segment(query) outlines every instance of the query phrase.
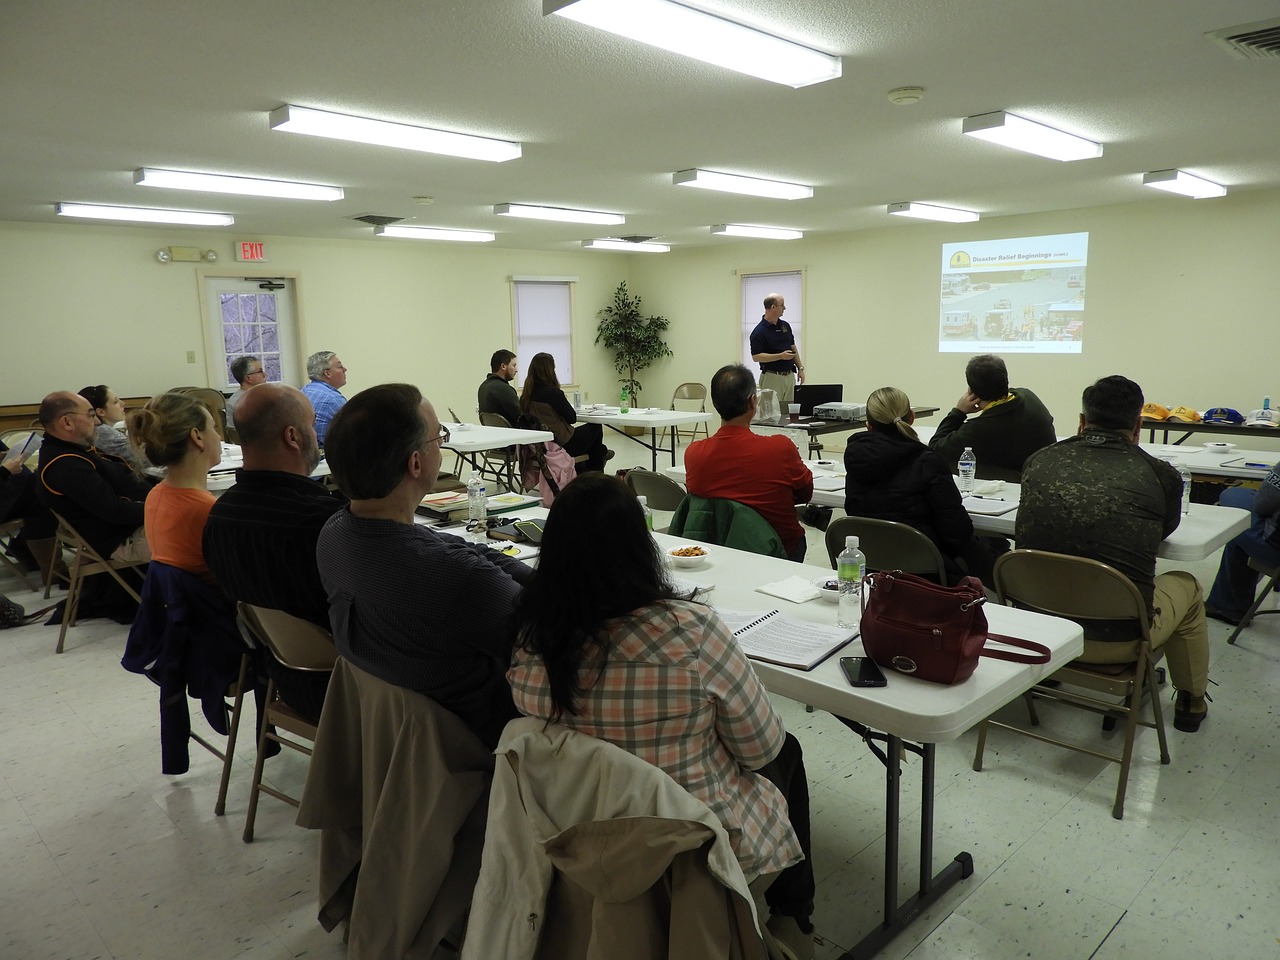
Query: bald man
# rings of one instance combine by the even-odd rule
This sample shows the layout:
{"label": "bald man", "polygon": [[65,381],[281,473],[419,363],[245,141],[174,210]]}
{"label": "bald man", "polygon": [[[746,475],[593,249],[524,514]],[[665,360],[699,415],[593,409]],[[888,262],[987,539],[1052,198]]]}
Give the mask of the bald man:
{"label": "bald man", "polygon": [[39,408],[39,419],[45,431],[38,462],[36,493],[41,502],[64,518],[101,556],[128,562],[148,561],[150,554],[143,530],[144,502],[152,484],[136,475],[125,461],[116,456],[100,453],[92,446],[98,418],[87,399],[67,390],[46,395]]}
{"label": "bald man", "polygon": [[236,420],[245,465],[236,472],[236,482],[214,505],[207,520],[203,541],[205,557],[222,589],[233,599],[276,609],[329,628],[327,599],[316,568],[315,549],[319,533],[327,519],[347,501],[310,478],[320,459],[312,404],[300,390],[281,383],[263,383],[246,392],[238,405]]}

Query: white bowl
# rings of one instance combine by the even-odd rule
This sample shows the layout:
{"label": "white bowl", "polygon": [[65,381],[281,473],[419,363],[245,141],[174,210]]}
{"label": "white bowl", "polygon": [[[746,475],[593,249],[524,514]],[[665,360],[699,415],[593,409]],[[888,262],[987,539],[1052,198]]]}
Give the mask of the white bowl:
{"label": "white bowl", "polygon": [[[667,549],[666,554],[668,561],[679,567],[694,567],[699,565],[707,559],[711,552],[707,545],[695,543],[686,543]],[[676,551],[695,548],[701,551],[697,556],[677,556]]]}
{"label": "white bowl", "polygon": [[[815,578],[810,583],[819,591],[821,599],[832,604],[839,602],[839,595],[838,580],[834,573],[832,574]],[[827,584],[836,584],[835,589],[828,588]]]}
{"label": "white bowl", "polygon": [[1223,455],[1230,453],[1237,446],[1233,443],[1225,442],[1204,442],[1203,446],[1205,447],[1207,451],[1214,454]]}

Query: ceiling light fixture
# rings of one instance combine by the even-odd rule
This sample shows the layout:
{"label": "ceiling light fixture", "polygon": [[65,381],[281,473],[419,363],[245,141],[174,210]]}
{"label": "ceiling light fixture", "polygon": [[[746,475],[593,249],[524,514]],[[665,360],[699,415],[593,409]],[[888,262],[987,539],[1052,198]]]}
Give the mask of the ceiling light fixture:
{"label": "ceiling light fixture", "polygon": [[516,203],[502,203],[494,206],[493,211],[495,215],[551,221],[605,225],[617,225],[625,223],[625,216],[614,213]]}
{"label": "ceiling light fixture", "polygon": [[1069,161],[1099,157],[1103,152],[1103,145],[1004,111],[994,112],[965,118],[961,131],[965,134],[1052,159]]}
{"label": "ceiling light fixture", "polygon": [[235,224],[231,215],[190,211],[59,202],[55,204],[55,213],[60,216],[104,220],[204,226],[223,226]]}
{"label": "ceiling light fixture", "polygon": [[385,225],[374,227],[375,236],[421,240],[438,240],[460,242],[490,242],[496,240],[493,232],[428,227]]}
{"label": "ceiling light fixture", "polygon": [[795,88],[831,80],[841,76],[841,58],[763,32],[740,23],[669,0],[543,0],[544,16],[554,14],[694,59]]}
{"label": "ceiling light fixture", "polygon": [[344,199],[344,191],[338,187],[283,181],[235,176],[144,168],[140,168],[133,173],[135,185],[208,192],[279,198],[332,201]]}
{"label": "ceiling light fixture", "polygon": [[664,253],[670,251],[670,246],[662,243],[630,241],[618,238],[603,238],[582,241],[582,247],[589,249],[628,252]]}
{"label": "ceiling light fixture", "polygon": [[813,188],[805,185],[709,171],[694,168],[675,172],[673,176],[673,184],[748,195],[782,199],[805,199],[813,196]]}
{"label": "ceiling light fixture", "polygon": [[803,238],[803,231],[792,229],[753,225],[737,224],[721,224],[710,226],[710,232],[714,235],[718,235],[783,240],[791,240]]}
{"label": "ceiling light fixture", "polygon": [[1159,170],[1143,174],[1143,185],[1197,199],[1225,196],[1227,188],[1212,181],[1189,174],[1177,169]]}
{"label": "ceiling light fixture", "polygon": [[270,112],[269,120],[272,130],[298,133],[335,139],[415,150],[423,152],[497,162],[520,158],[522,151],[521,143],[445,131],[394,122],[347,115],[290,105],[284,105]]}
{"label": "ceiling light fixture", "polygon": [[928,220],[948,222],[974,222],[980,219],[979,214],[975,212],[923,203],[915,202],[890,203],[887,207],[887,212],[892,215]]}

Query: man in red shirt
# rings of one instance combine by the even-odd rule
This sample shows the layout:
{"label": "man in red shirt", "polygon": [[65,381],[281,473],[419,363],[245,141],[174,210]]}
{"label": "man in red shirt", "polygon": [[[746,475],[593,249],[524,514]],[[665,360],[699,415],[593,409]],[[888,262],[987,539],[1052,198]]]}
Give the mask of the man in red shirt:
{"label": "man in red shirt", "polygon": [[813,480],[794,443],[783,435],[760,436],[749,429],[757,408],[756,384],[752,373],[742,364],[730,364],[717,371],[711,382],[711,399],[723,422],[715,435],[690,445],[685,454],[686,480],[689,493],[699,497],[729,499],[753,508],[767,520],[779,536],[790,559],[800,563],[805,556],[806,540],[795,511],[795,504],[808,502],[813,493]]}

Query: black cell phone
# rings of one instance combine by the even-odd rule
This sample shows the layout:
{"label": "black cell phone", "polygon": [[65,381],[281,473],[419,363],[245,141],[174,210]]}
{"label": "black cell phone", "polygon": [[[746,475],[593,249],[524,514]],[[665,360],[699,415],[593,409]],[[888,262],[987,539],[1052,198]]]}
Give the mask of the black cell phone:
{"label": "black cell phone", "polygon": [[539,544],[543,533],[543,528],[540,520],[518,520],[514,522],[515,528],[527,539],[534,544]]}
{"label": "black cell phone", "polygon": [[887,685],[887,681],[878,664],[872,659],[868,657],[841,657],[839,662],[842,670],[851,686],[858,687],[883,687]]}

